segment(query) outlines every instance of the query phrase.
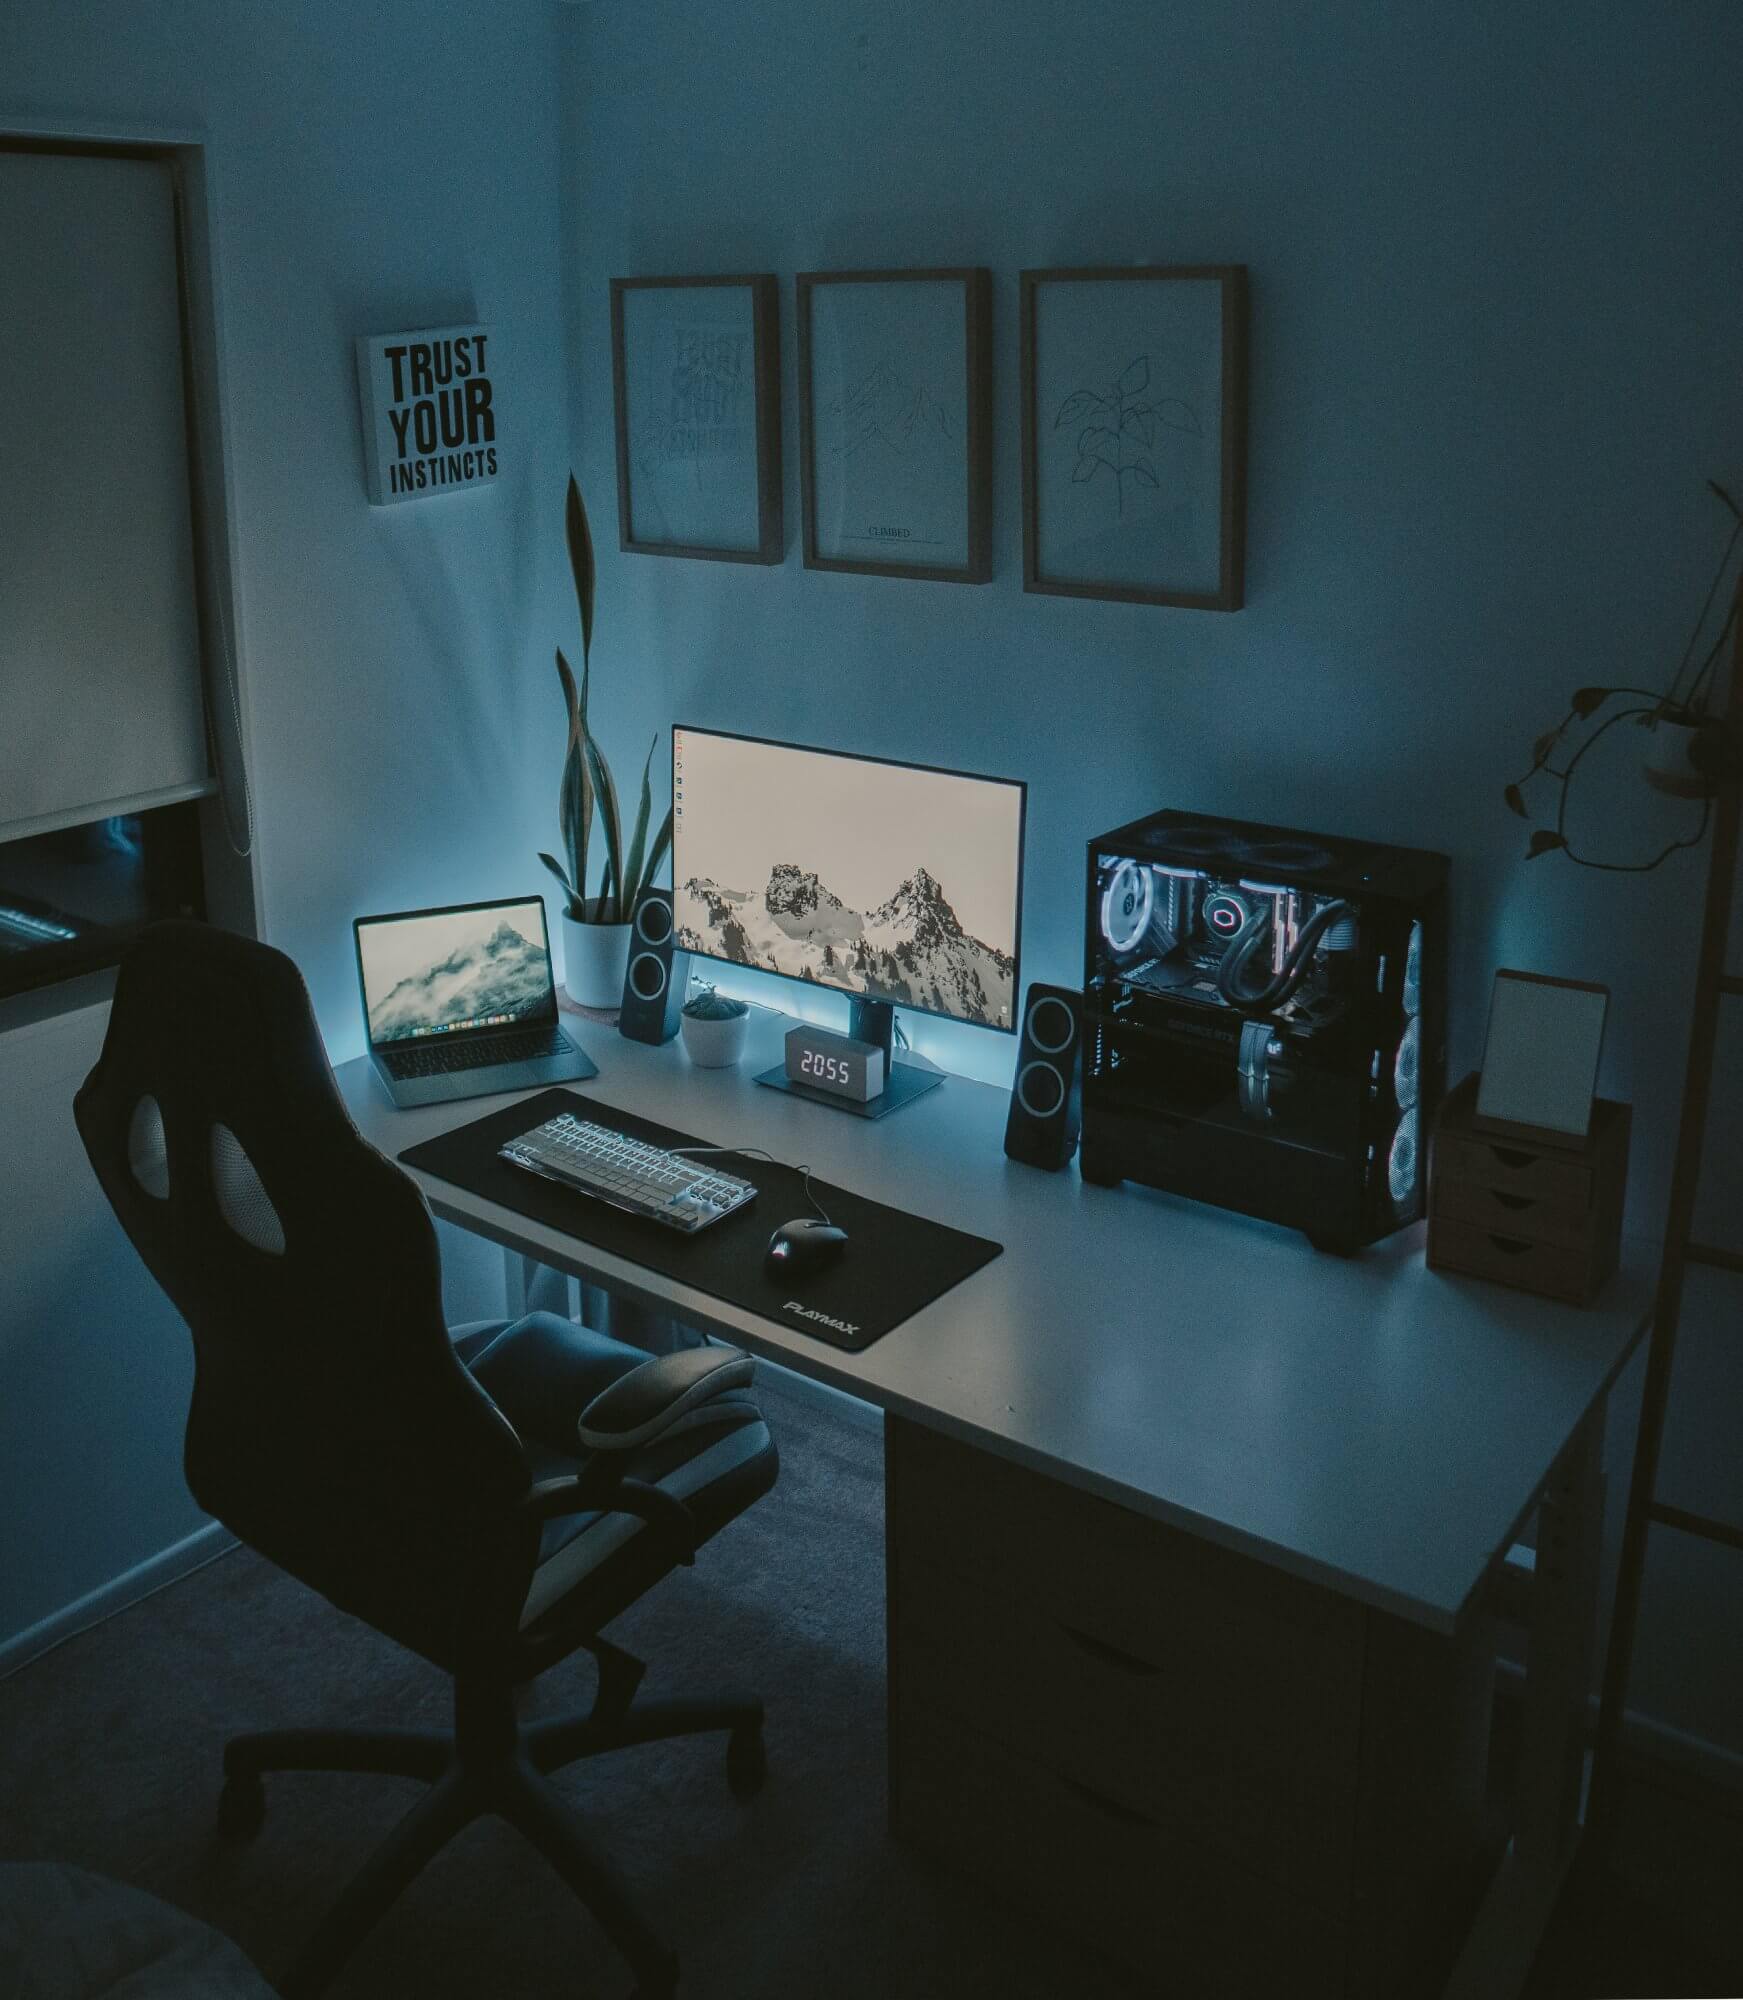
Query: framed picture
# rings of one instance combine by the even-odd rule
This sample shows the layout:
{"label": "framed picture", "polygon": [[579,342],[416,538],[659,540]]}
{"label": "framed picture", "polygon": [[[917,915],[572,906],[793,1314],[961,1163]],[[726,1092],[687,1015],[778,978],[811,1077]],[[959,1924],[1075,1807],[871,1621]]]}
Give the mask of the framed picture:
{"label": "framed picture", "polygon": [[623,278],[610,281],[620,547],[633,552],[767,564],[780,563],[784,553],[781,494],[778,296],[773,275],[693,278]]}
{"label": "framed picture", "polygon": [[1025,587],[1028,591],[1225,611],[1242,605],[1246,399],[1246,272],[1243,266],[1037,270],[1021,274],[1022,454]]}
{"label": "framed picture", "polygon": [[796,279],[804,562],[809,568],[978,584],[991,575],[990,278],[985,268],[800,274]]}

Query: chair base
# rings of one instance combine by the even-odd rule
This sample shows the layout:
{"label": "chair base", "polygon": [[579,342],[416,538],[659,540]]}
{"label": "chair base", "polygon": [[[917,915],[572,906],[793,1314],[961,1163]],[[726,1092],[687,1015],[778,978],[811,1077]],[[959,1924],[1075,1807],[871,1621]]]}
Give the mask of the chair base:
{"label": "chair base", "polygon": [[754,1696],[614,1702],[597,1701],[591,1714],[518,1726],[509,1687],[459,1682],[454,1730],[302,1729],[259,1732],[234,1738],[225,1747],[219,1829],[230,1839],[250,1838],[264,1817],[263,1773],[287,1770],[369,1772],[420,1779],[431,1787],[389,1834],[343,1891],[279,1985],[285,2000],[316,2000],[401,1892],[444,1845],[474,1819],[492,1812],[509,1822],[541,1853],[595,1917],[635,1974],[637,2000],[658,2000],[675,1990],[677,1959],[648,1926],[614,1868],[587,1838],[578,1817],[548,1781],[548,1774],[590,1755],[691,1734],[729,1731],[728,1776],[735,1796],[750,1796],[763,1782],[762,1703]]}

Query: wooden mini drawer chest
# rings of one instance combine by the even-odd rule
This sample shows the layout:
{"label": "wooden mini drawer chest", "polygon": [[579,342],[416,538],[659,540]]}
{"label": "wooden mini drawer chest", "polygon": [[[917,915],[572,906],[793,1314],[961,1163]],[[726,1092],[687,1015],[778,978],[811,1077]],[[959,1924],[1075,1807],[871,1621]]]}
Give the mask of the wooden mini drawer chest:
{"label": "wooden mini drawer chest", "polygon": [[1475,1128],[1474,1115],[1478,1079],[1474,1073],[1446,1097],[1436,1129],[1431,1152],[1427,1262],[1431,1268],[1468,1273],[1572,1303],[1590,1303],[1614,1272],[1618,1260],[1632,1108],[1613,1100],[1595,1099],[1589,1133],[1581,1140],[1512,1142]]}

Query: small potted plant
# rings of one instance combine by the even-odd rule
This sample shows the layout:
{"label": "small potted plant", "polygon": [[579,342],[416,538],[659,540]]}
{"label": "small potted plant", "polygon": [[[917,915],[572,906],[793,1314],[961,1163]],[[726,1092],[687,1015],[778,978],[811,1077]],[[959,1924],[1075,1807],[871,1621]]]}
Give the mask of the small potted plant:
{"label": "small potted plant", "polygon": [[748,1025],[747,1003],[721,995],[711,987],[704,987],[681,1009],[680,1033],[691,1061],[701,1067],[724,1067],[736,1063],[743,1053]]}
{"label": "small potted plant", "polygon": [[[1743,581],[1736,583],[1730,608],[1704,654],[1699,650],[1710,614],[1743,536],[1743,514],[1726,488],[1709,479],[1708,486],[1732,516],[1733,528],[1673,679],[1663,692],[1637,687],[1589,686],[1575,690],[1563,720],[1535,740],[1530,770],[1505,788],[1504,801],[1518,817],[1543,821],[1531,834],[1526,859],[1558,851],[1577,864],[1610,872],[1650,873],[1680,849],[1697,845],[1706,833],[1713,800],[1721,789],[1743,777],[1743,753],[1732,718],[1711,712],[1716,665],[1743,609]],[[1688,830],[1645,859],[1614,860],[1574,852],[1568,833],[1569,800],[1583,760],[1614,726],[1630,719],[1648,736],[1641,771],[1649,786],[1675,799],[1700,801],[1703,809]]]}
{"label": "small potted plant", "polygon": [[[567,488],[565,527],[581,622],[583,665],[579,686],[560,647],[554,656],[568,714],[568,740],[559,793],[561,860],[541,851],[539,859],[563,887],[564,986],[572,1003],[585,1008],[614,1009],[620,1005],[635,906],[652,883],[670,844],[673,823],[670,809],[649,842],[652,759],[657,731],[645,762],[635,823],[626,849],[615,783],[609,766],[590,729],[588,718],[591,643],[597,573],[588,520],[573,474]],[[589,896],[586,889],[589,847],[597,803],[604,856],[598,892]]]}

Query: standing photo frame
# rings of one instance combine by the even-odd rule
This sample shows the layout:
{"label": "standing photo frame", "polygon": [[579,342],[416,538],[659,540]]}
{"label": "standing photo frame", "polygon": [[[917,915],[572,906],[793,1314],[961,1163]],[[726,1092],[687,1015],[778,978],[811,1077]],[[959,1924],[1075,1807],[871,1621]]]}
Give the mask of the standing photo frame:
{"label": "standing photo frame", "polygon": [[1506,969],[1496,971],[1472,1126],[1490,1136],[1565,1146],[1586,1138],[1590,1129],[1610,991],[1604,985]]}
{"label": "standing photo frame", "polygon": [[610,289],[620,547],[629,552],[776,565],[783,557],[778,290],[772,274],[742,276],[612,279]]}
{"label": "standing photo frame", "polygon": [[1211,610],[1236,611],[1243,603],[1247,366],[1247,279],[1244,265],[1033,270],[1021,273],[1021,322],[1024,585],[1034,592]]}
{"label": "standing photo frame", "polygon": [[990,273],[978,268],[800,273],[795,280],[804,562],[808,568],[978,584],[991,578],[991,440]]}

